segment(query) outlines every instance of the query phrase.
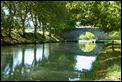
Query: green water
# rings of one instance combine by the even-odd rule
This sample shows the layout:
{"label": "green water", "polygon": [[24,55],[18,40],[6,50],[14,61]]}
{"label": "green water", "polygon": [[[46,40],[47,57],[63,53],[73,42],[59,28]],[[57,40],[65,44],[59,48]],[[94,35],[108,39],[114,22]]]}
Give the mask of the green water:
{"label": "green water", "polygon": [[5,46],[1,46],[1,80],[4,81],[77,81],[82,80],[82,75],[87,71],[91,69],[92,64],[95,60],[98,54],[102,48],[101,49],[102,44],[100,45],[90,42],[91,43],[85,42],[67,42],[65,43],[49,43],[39,44],[23,45]]}

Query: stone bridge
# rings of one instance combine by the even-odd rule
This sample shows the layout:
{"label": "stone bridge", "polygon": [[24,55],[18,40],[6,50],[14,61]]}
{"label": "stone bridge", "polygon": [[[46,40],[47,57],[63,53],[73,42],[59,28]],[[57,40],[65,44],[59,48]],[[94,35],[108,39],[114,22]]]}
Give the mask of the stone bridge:
{"label": "stone bridge", "polygon": [[102,31],[101,32],[99,28],[97,28],[84,27],[82,28],[77,28],[65,29],[62,33],[62,35],[61,35],[64,40],[69,41],[78,41],[81,34],[86,32],[90,32],[94,34],[96,38],[96,40],[105,40],[110,39],[108,35]]}

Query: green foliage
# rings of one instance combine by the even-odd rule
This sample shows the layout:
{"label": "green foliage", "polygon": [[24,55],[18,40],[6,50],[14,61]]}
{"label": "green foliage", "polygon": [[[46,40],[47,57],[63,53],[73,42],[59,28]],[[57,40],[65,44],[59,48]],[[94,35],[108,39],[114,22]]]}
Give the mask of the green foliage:
{"label": "green foliage", "polygon": [[102,30],[108,33],[109,32],[117,30],[115,31],[117,31],[121,29],[121,22],[120,24],[121,18],[121,2],[119,1],[73,1],[71,2],[69,1],[66,6],[67,6],[67,9],[68,7],[70,13],[72,13],[72,19],[77,20],[75,21],[80,21],[82,25],[84,25],[98,27]]}
{"label": "green foliage", "polygon": [[[28,21],[33,21],[34,27],[35,25],[34,30],[35,28],[34,33],[36,33],[37,27],[41,28],[42,26],[43,30],[45,30],[43,29],[50,31],[48,32],[58,33],[62,32],[59,30],[66,28],[66,26],[67,22],[66,22],[69,17],[67,12],[68,12],[65,5],[66,5],[66,2],[56,1],[51,2],[49,1],[44,1],[40,2],[34,1],[27,2],[29,1],[3,1],[1,2],[2,4],[1,10],[2,12],[1,17],[2,21],[2,25],[3,29],[5,29],[12,28],[17,29],[17,27],[19,27],[23,28],[23,32],[24,32],[27,25]],[[5,10],[6,10],[10,13],[7,15],[5,14]],[[48,27],[47,25],[48,22]]]}
{"label": "green foliage", "polygon": [[[40,1],[42,2],[34,1],[1,1],[1,24],[2,32],[9,32],[10,35],[11,33],[11,31],[16,29],[19,33],[19,27],[24,36],[26,27],[30,25],[29,22],[29,21],[33,21],[35,31],[34,29],[34,32],[36,37],[37,29],[41,29],[43,32],[43,36],[45,31],[48,31],[51,37],[51,34],[60,35],[61,32],[62,34],[63,29],[68,28],[75,28],[76,22],[81,22],[82,25],[92,26],[94,27],[98,27],[102,30],[106,32],[106,33],[114,31],[120,31],[121,27],[121,22],[120,24],[121,18],[121,6],[120,1],[62,1]],[[8,14],[5,13],[5,10],[9,11],[8,12]]]}

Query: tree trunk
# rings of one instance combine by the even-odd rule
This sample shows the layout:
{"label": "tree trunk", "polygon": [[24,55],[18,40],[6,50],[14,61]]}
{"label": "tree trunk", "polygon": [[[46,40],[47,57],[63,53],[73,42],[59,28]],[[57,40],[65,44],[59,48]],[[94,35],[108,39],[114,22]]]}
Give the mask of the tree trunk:
{"label": "tree trunk", "polygon": [[43,28],[43,39],[45,36],[45,31],[43,26],[42,30]]}
{"label": "tree trunk", "polygon": [[43,23],[43,28],[42,26],[43,34],[43,38],[45,38],[45,23]]}
{"label": "tree trunk", "polygon": [[[37,19],[35,15],[35,22],[34,27],[35,25],[34,33],[35,38],[36,37],[37,31]],[[33,20],[33,22],[34,22],[34,21]]]}
{"label": "tree trunk", "polygon": [[25,37],[25,30],[24,19],[22,22],[23,34],[24,39]]}
{"label": "tree trunk", "polygon": [[11,38],[11,33],[12,21],[11,22],[12,18],[12,6],[10,1],[9,8],[9,13],[10,11],[9,19],[8,19],[10,23],[9,30],[9,35]]}

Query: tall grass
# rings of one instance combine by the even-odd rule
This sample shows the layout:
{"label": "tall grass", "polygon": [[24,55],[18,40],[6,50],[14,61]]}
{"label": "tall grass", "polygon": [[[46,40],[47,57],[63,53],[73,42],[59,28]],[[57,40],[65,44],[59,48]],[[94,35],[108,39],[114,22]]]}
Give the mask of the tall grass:
{"label": "tall grass", "polygon": [[83,75],[82,78],[83,81],[120,81],[121,79],[121,49],[119,48],[118,47],[116,51],[114,51],[109,47],[107,46],[109,45],[105,45],[103,48],[103,49],[100,53],[96,59],[96,62],[95,60],[92,66],[92,69]]}

